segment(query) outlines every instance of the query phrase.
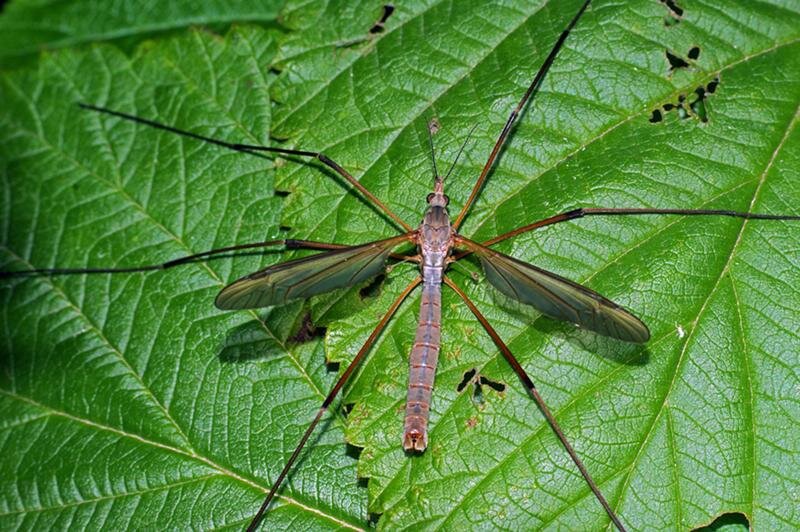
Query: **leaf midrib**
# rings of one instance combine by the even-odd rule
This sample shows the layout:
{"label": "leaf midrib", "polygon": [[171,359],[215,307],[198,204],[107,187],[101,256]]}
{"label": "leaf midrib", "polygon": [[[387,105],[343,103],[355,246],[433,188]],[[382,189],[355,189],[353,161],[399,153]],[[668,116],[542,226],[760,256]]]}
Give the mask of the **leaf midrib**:
{"label": "leaf midrib", "polygon": [[[662,413],[668,410],[666,402],[674,387],[684,361],[685,355],[698,323],[725,276],[729,270],[747,224],[749,220],[743,220],[724,266],[720,270],[715,283],[699,308],[696,317],[692,322],[692,327],[687,333],[683,340],[684,345],[679,356],[671,382],[666,388],[661,406],[658,410],[649,429],[647,430],[640,446],[629,466],[627,478],[619,492],[617,500],[612,504],[616,511],[621,507],[635,466],[647,444]],[[796,125],[800,116],[800,105],[798,105],[783,134],[767,162],[751,198],[749,213],[755,203],[777,156]],[[475,485],[466,492],[459,503],[453,504],[448,512],[441,515],[445,518],[438,526],[446,526],[449,518],[461,507],[462,503],[497,471],[505,461],[517,455],[511,450],[505,458],[487,470],[485,475],[479,478]],[[565,412],[599,385],[618,372],[619,368],[615,368],[583,391],[574,395],[573,399],[558,410],[558,413]],[[517,451],[522,448],[542,429],[538,429],[516,447]],[[680,217],[675,221],[667,224],[655,232],[659,234],[685,217]],[[500,357],[496,354],[481,366],[481,370]],[[605,265],[588,277],[585,282],[609,265]],[[453,404],[440,414],[440,418],[453,408]],[[506,343],[511,344],[520,335],[515,335]],[[720,196],[730,193],[730,189],[716,195]],[[739,183],[733,190],[743,185]],[[798,42],[797,38],[790,42]],[[753,58],[761,54],[753,54]],[[600,484],[606,481],[601,479]],[[651,235],[647,240],[655,236]],[[623,254],[629,253],[630,249]],[[763,53],[768,53],[771,49]]]}
{"label": "leaf midrib", "polygon": [[[592,272],[584,278],[579,280],[580,284],[585,284],[635,249],[657,238],[664,232],[681,222],[686,217],[675,217],[667,224],[656,229],[634,247],[625,249],[622,253],[608,259],[601,267]],[[620,371],[622,371],[622,365],[613,368],[605,375],[585,389],[574,394],[572,399],[553,412],[557,418],[584,398],[590,395]],[[709,199],[705,203],[698,206],[698,208],[704,208],[718,199],[744,186],[753,180],[738,184],[730,189],[722,191]],[[499,353],[495,353],[479,366],[479,372],[485,369],[492,363],[502,363],[504,359]],[[451,413],[456,406],[455,401],[437,414],[440,420]],[[671,333],[667,332],[660,338],[655,338],[647,344],[651,347],[658,344]],[[505,342],[509,345],[513,344],[524,333],[520,333],[512,336]],[[405,400],[399,397],[388,410],[399,407]],[[438,424],[432,427],[430,437],[435,438]],[[379,419],[372,422],[368,427],[380,422]],[[516,446],[519,448],[523,446],[524,442]],[[355,378],[360,378],[361,372]],[[355,388],[355,383],[350,386]],[[587,496],[592,493],[587,491]]]}
{"label": "leaf midrib", "polygon": [[[721,269],[716,281],[699,309],[690,329],[684,338],[684,345],[674,371],[672,380],[664,393],[664,397],[651,426],[645,434],[632,466],[620,492],[619,498],[614,505],[615,509],[620,508],[631,479],[633,471],[655,428],[662,413],[669,411],[667,401],[674,388],[684,362],[687,349],[697,329],[699,321],[704,314],[710,302],[720,286],[725,276],[729,272],[746,227],[749,220],[742,220],[736,241],[731,247],[727,260]],[[752,207],[756,204],[759,194],[774,163],[778,154],[783,147],[797,123],[800,115],[800,105],[798,105],[781,138],[766,165],[753,194],[748,212],[752,212]],[[741,316],[741,311],[736,298],[736,312]],[[752,388],[748,391],[752,407],[753,398]],[[755,441],[754,439],[753,456],[755,461]],[[753,493],[755,493],[755,482],[752,481]],[[751,502],[751,508],[754,503],[754,498]],[[755,432],[755,422],[752,426]],[[754,416],[750,420],[755,421]],[[677,509],[680,511],[680,504]]]}

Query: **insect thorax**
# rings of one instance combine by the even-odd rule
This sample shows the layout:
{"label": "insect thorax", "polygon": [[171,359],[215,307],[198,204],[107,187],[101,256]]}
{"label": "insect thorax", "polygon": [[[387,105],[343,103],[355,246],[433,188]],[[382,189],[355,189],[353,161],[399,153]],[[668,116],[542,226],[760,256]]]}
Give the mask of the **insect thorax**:
{"label": "insect thorax", "polygon": [[448,213],[444,206],[432,205],[427,210],[419,229],[419,249],[422,256],[422,270],[424,282],[441,282],[441,272],[444,267],[446,259],[450,252],[452,244],[452,231]]}

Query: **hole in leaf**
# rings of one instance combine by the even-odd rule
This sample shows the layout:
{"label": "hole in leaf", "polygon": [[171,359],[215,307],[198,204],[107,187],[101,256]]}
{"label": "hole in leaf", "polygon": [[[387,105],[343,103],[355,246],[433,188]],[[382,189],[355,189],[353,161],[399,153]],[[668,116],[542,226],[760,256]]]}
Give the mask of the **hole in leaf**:
{"label": "hole in leaf", "polygon": [[709,96],[717,90],[720,82],[719,78],[716,78],[706,85],[702,85],[694,89],[689,96],[681,94],[676,103],[666,103],[659,109],[653,110],[649,121],[652,123],[657,123],[662,121],[666,118],[665,114],[675,111],[680,119],[694,118],[699,120],[704,123],[709,122],[709,112],[707,103]]}
{"label": "hole in leaf", "polygon": [[359,36],[341,41],[334,45],[338,48],[350,48],[364,43],[368,43],[372,41],[374,37],[384,32],[386,23],[396,9],[393,4],[385,4],[382,8],[382,13],[379,19],[377,19],[367,32]]}
{"label": "hole in leaf", "polygon": [[662,4],[664,4],[667,9],[667,13],[664,17],[664,24],[667,28],[678,24],[681,20],[684,10],[679,6],[675,0],[660,0]]}
{"label": "hole in leaf", "polygon": [[369,513],[368,516],[368,528],[371,529],[375,529],[382,514],[378,513]]}
{"label": "hole in leaf", "polygon": [[722,514],[716,518],[713,522],[706,526],[696,528],[692,529],[697,532],[712,532],[732,529],[736,528],[737,529],[750,530],[750,522],[744,514],[737,512],[731,512]]}
{"label": "hole in leaf", "polygon": [[675,108],[678,114],[681,119],[685,119],[689,117],[689,114],[684,104],[686,100],[686,96],[682,94],[678,98],[678,103]]}
{"label": "hole in leaf", "polygon": [[676,70],[688,67],[689,63],[685,60],[679,56],[673,53],[666,49],[665,54],[670,66],[669,68],[670,72],[674,72]]}
{"label": "hole in leaf", "polygon": [[657,123],[662,121],[663,117],[661,111],[658,109],[654,109],[652,112],[651,118],[648,120],[652,123]]}
{"label": "hole in leaf", "polygon": [[697,98],[692,102],[690,104],[692,111],[702,122],[707,122],[708,120],[705,103],[706,92],[703,87],[698,87],[695,92]]}
{"label": "hole in leaf", "polygon": [[348,457],[358,460],[363,450],[362,448],[356,446],[346,442],[346,453],[345,453]]}
{"label": "hole in leaf", "polygon": [[506,385],[498,381],[494,381],[484,376],[480,376],[480,384],[488,386],[498,392],[505,392]]}
{"label": "hole in leaf", "polygon": [[276,189],[274,192],[274,195],[278,197],[286,197],[291,193],[288,191],[284,190],[280,190]]}
{"label": "hole in leaf", "polygon": [[483,387],[479,379],[474,379],[474,387],[472,397],[473,402],[478,405],[482,405],[484,402]]}
{"label": "hole in leaf", "polygon": [[385,28],[385,23],[394,12],[395,8],[392,4],[387,4],[383,6],[383,13],[380,19],[370,28],[369,33],[372,34],[378,34],[383,32]]}
{"label": "hole in leaf", "polygon": [[686,58],[683,57],[674,52],[673,52],[668,49],[664,51],[669,65],[669,70],[668,74],[670,75],[678,70],[690,67],[694,61],[698,59],[701,51],[699,46],[692,46],[687,53]]}
{"label": "hole in leaf", "polygon": [[679,6],[675,0],[660,0],[667,8],[673,16],[681,17],[684,13],[683,9]]}
{"label": "hole in leaf", "polygon": [[489,378],[478,373],[476,369],[473,368],[464,373],[463,378],[456,390],[461,393],[471,382],[474,387],[472,395],[473,402],[481,405],[484,401],[483,387],[487,386],[497,392],[503,393],[506,387],[503,383],[489,379]]}
{"label": "hole in leaf", "polygon": [[463,379],[457,387],[457,392],[462,392],[469,382],[471,382],[477,371],[475,368],[473,368],[465,372]]}

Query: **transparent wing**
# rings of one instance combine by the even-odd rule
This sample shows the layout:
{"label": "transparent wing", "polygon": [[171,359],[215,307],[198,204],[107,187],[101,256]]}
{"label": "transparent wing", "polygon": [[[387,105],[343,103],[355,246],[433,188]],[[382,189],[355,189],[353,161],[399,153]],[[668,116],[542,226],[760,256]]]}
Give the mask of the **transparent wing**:
{"label": "transparent wing", "polygon": [[553,318],[568,321],[603,335],[630,342],[645,343],[650,337],[650,332],[643,322],[620,306],[597,293],[581,285],[552,273],[498,252],[466,239],[460,238],[463,244],[474,252],[479,258],[487,278],[492,285],[506,295],[528,305]]}
{"label": "transparent wing", "polygon": [[259,308],[283,304],[291,300],[305,298],[339,288],[354,285],[378,274],[383,270],[386,261],[393,248],[409,239],[409,234],[345,249],[340,249],[277,264],[239,279],[222,289],[215,301],[217,308],[225,310]]}

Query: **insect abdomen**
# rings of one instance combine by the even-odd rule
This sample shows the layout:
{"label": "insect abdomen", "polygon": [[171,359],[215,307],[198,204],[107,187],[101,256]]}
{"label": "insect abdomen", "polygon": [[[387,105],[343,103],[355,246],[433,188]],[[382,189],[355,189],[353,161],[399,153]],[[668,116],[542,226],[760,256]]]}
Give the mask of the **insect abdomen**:
{"label": "insect abdomen", "polygon": [[404,449],[408,451],[423,451],[427,446],[427,427],[433,386],[440,346],[441,302],[441,282],[431,282],[424,282],[421,300],[420,316],[414,344],[410,356],[410,368],[403,443]]}

